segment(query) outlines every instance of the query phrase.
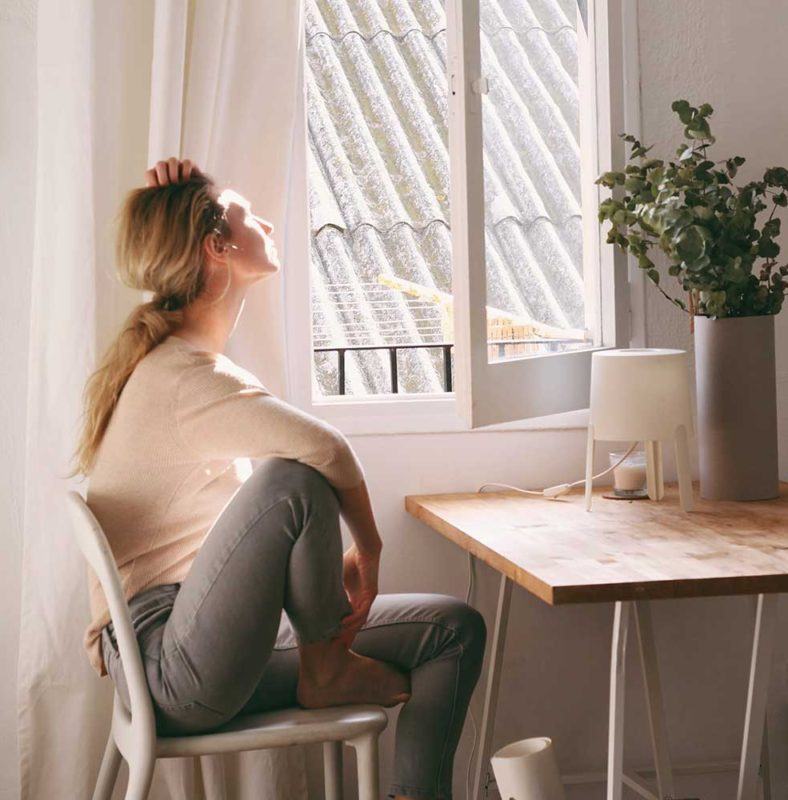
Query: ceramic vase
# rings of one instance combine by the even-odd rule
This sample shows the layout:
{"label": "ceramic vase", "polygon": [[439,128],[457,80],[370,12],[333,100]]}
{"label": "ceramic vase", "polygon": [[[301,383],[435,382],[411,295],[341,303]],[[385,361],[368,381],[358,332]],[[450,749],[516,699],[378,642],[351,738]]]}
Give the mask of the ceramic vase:
{"label": "ceramic vase", "polygon": [[697,426],[701,497],[713,500],[758,500],[779,497],[774,315],[755,316],[716,319],[702,316],[694,317],[695,361],[698,421]]}

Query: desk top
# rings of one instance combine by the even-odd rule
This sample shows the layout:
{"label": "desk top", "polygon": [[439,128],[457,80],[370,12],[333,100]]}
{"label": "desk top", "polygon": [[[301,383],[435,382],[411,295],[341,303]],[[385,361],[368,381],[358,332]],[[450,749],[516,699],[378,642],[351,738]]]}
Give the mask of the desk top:
{"label": "desk top", "polygon": [[581,491],[554,500],[508,491],[405,496],[408,512],[551,605],[588,602],[788,592],[788,483],[782,483],[780,499],[752,502],[705,501],[696,496],[695,510],[687,514],[680,509],[676,485],[666,485],[665,497],[661,502],[612,500],[602,498],[605,489],[595,489],[592,512],[586,512]]}

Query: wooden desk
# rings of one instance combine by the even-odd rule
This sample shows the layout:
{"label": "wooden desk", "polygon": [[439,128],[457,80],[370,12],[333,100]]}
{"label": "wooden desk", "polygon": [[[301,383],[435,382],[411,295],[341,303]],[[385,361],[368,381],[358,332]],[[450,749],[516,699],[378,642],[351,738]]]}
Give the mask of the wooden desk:
{"label": "wooden desk", "polygon": [[[615,602],[611,664],[607,799],[621,800],[624,783],[646,798],[657,800],[674,796],[649,602],[654,599],[747,594],[758,597],[737,799],[756,799],[777,606],[777,593],[788,591],[788,483],[782,483],[780,499],[748,503],[697,501],[694,512],[684,513],[679,506],[677,486],[669,485],[661,502],[605,500],[596,489],[592,512],[587,512],[580,492],[554,500],[509,491],[406,496],[407,511],[501,574],[496,619],[492,638],[479,752],[473,798],[478,800],[489,757],[512,584],[517,584],[549,604]],[[656,791],[623,770],[624,655],[630,615],[635,617],[649,709],[649,719],[657,779]]]}

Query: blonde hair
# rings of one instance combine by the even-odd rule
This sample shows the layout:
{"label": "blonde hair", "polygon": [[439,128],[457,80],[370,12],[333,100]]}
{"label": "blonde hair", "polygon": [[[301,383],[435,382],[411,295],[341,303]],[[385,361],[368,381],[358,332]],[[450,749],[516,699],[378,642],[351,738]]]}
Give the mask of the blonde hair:
{"label": "blonde hair", "polygon": [[91,473],[98,449],[122,390],[139,361],[174,330],[183,321],[183,309],[201,293],[205,285],[205,255],[202,242],[211,232],[229,240],[230,230],[225,214],[225,207],[211,194],[216,182],[203,172],[192,175],[188,181],[160,186],[137,188],[128,193],[120,210],[116,248],[117,272],[123,283],[132,288],[155,292],[154,299],[137,306],[126,319],[120,332],[106,350],[98,367],[87,380],[83,393],[83,427],[75,453],[76,467],[66,477]]}

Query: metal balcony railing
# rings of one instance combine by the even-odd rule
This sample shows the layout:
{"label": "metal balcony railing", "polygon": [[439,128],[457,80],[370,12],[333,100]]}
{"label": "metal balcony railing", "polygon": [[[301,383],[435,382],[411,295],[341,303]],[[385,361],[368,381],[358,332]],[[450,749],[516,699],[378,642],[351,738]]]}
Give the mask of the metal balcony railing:
{"label": "metal balcony railing", "polygon": [[[399,393],[399,387],[397,354],[401,350],[426,349],[440,349],[443,354],[443,373],[444,391],[449,392],[453,391],[452,349],[455,344],[447,342],[429,343],[326,346],[315,347],[312,352],[336,352],[338,360],[338,395],[346,395],[346,353],[351,352],[385,350],[389,352],[389,368],[391,393]],[[488,348],[497,348],[498,359],[506,359],[506,348],[515,345],[543,345],[546,352],[557,352],[569,345],[583,345],[580,341],[572,339],[531,339],[509,339],[488,341]]]}

